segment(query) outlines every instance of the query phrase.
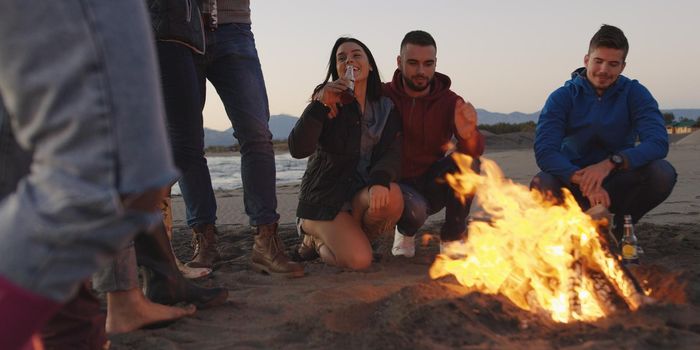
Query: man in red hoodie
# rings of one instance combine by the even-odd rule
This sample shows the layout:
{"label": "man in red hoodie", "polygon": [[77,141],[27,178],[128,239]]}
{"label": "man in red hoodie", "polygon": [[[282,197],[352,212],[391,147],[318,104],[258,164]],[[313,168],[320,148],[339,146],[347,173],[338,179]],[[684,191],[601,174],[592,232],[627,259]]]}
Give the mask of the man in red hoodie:
{"label": "man in red hoodie", "polygon": [[453,136],[456,140],[455,151],[475,157],[474,167],[478,170],[478,158],[484,151],[484,139],[477,129],[477,114],[475,108],[450,89],[451,81],[449,77],[436,71],[436,42],[429,33],[417,30],[407,33],[401,43],[400,54],[397,58],[398,67],[391,82],[384,85],[384,93],[392,98],[402,117],[403,123],[402,172],[400,183],[405,201],[404,211],[396,229],[392,254],[412,257],[415,253],[414,235],[429,217],[445,208],[445,222],[441,229],[441,253],[458,256],[466,236],[467,220],[472,197],[462,203],[444,181],[435,181],[444,178],[445,173],[457,171],[456,165],[447,152],[453,148]]}

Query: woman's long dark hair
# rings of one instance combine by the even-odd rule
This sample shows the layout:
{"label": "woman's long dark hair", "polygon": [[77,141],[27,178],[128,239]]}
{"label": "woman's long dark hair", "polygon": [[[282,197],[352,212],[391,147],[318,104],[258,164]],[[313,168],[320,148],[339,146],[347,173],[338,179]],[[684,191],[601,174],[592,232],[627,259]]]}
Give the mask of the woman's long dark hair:
{"label": "woman's long dark hair", "polygon": [[336,67],[336,53],[340,45],[347,42],[352,42],[358,44],[364,51],[368,58],[372,70],[368,73],[366,97],[370,100],[377,100],[381,97],[382,89],[381,80],[375,60],[371,52],[365,44],[355,38],[347,37],[339,37],[336,41],[331,51],[328,66],[328,70],[323,82],[315,88],[312,94],[312,98],[324,85],[330,81],[336,81],[339,77]]}

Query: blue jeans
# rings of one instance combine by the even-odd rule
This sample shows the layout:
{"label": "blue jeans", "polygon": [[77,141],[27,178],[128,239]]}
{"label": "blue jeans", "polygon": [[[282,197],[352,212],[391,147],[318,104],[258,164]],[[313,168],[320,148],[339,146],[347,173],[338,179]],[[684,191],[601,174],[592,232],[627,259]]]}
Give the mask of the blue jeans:
{"label": "blue jeans", "polygon": [[[615,214],[614,223],[617,228],[622,227],[623,217],[627,214],[632,216],[633,223],[637,222],[648,212],[663,202],[671,193],[676,183],[677,175],[672,165],[667,160],[655,160],[639,168],[626,171],[614,171],[603,182],[603,187],[608,193],[611,201],[610,212]],[[545,172],[539,172],[531,182],[530,187],[536,189],[545,194],[550,193],[556,199],[562,202],[563,196],[561,189],[566,188],[572,193],[582,210],[588,210],[591,205],[581,192],[578,186],[574,184],[568,186],[558,178]]]}
{"label": "blue jeans", "polygon": [[[457,172],[457,166],[452,157],[447,156],[434,164],[425,175],[412,179],[404,179],[399,182],[404,200],[404,209],[401,217],[397,225],[399,232],[407,236],[414,236],[430,216],[445,208],[445,221],[440,232],[441,241],[455,241],[466,237],[467,219],[474,196],[468,196],[463,204],[455,194],[454,191],[444,180],[446,174]],[[478,173],[481,162],[476,158],[472,164],[472,169]]]}
{"label": "blue jeans", "polygon": [[203,105],[201,84],[195,63],[194,53],[188,48],[178,43],[161,41],[157,43],[158,54],[160,65],[161,81],[166,111],[168,130],[175,163],[182,175],[179,184],[186,207],[186,214],[187,222],[190,227],[201,224],[216,223],[217,204],[213,190],[207,161],[204,155],[204,139],[202,109]]}
{"label": "blue jeans", "polygon": [[[131,240],[134,234],[160,222],[160,212],[128,209],[122,198],[167,186],[175,180],[177,173],[172,163],[165,132],[160,90],[156,74],[157,68],[148,15],[141,0],[105,1],[83,0],[46,1],[8,0],[0,2],[0,96],[7,110],[2,118],[9,118],[16,146],[31,154],[31,166],[6,187],[15,190],[0,197],[0,275],[20,287],[52,300],[65,301],[75,293],[79,284]],[[17,165],[0,156],[0,168],[8,167],[17,170]]]}
{"label": "blue jeans", "polygon": [[[277,211],[275,159],[272,144],[272,135],[269,129],[269,111],[267,93],[253,35],[250,24],[222,24],[216,31],[207,33],[206,55],[195,57],[199,78],[203,108],[207,78],[212,83],[221,99],[234,130],[233,136],[237,138],[241,147],[241,172],[243,188],[245,213],[250,217],[250,224],[254,226],[275,223],[280,219]],[[185,193],[206,193],[211,185],[194,174],[203,174],[203,170],[184,173],[179,182],[189,212],[197,205]],[[201,168],[204,162],[197,162],[193,167]],[[188,225],[200,223],[188,219]],[[210,210],[209,206],[205,205],[201,207]],[[200,141],[192,139],[193,144]]]}
{"label": "blue jeans", "polygon": [[101,293],[106,293],[118,291],[126,291],[139,287],[138,270],[134,245],[131,241],[129,246],[121,250],[115,255],[113,259],[95,273],[92,277],[92,285],[95,290]]}

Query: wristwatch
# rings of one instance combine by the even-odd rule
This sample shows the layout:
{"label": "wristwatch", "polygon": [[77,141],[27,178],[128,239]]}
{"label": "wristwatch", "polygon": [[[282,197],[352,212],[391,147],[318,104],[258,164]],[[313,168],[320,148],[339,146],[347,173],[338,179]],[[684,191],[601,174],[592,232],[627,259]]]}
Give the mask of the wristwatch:
{"label": "wristwatch", "polygon": [[615,153],[610,156],[609,159],[613,164],[615,168],[616,169],[620,169],[624,167],[625,161],[624,157],[620,154],[619,153]]}

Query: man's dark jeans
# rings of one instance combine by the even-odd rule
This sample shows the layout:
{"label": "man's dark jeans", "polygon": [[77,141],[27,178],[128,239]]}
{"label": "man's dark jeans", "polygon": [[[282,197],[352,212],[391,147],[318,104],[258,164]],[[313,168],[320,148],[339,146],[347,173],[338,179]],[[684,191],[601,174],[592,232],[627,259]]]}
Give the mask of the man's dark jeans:
{"label": "man's dark jeans", "polygon": [[179,180],[179,184],[186,208],[186,218],[189,226],[211,223],[215,223],[217,207],[206,158],[204,156],[204,141],[201,90],[193,53],[190,49],[178,43],[159,41],[157,45],[160,66],[163,95],[166,111],[168,132],[175,162],[182,175]]}
{"label": "man's dark jeans", "polygon": [[[616,227],[622,227],[623,215],[630,214],[635,224],[641,217],[664,201],[670,195],[675,185],[677,177],[676,171],[670,163],[665,160],[655,160],[644,166],[632,170],[622,171],[614,171],[603,181],[603,188],[608,192],[611,202],[610,210],[615,216],[614,222]],[[545,194],[549,193],[560,202],[563,198],[561,188],[566,188],[572,193],[579,205],[584,211],[590,208],[590,203],[583,195],[578,186],[573,184],[569,186],[553,175],[541,171],[531,182],[530,187],[536,189]]]}
{"label": "man's dark jeans", "polygon": [[[189,226],[216,222],[216,204],[206,160],[203,153],[204,143],[202,111],[206,95],[206,79],[211,82],[221,99],[241,147],[241,171],[245,210],[253,226],[273,223],[278,221],[276,190],[276,173],[271,131],[268,126],[269,118],[268,98],[253,35],[250,24],[221,24],[215,32],[207,32],[207,44],[205,56],[190,54],[190,59],[177,52],[164,53],[161,48],[168,43],[158,43],[161,56],[161,66],[182,64],[179,70],[168,68],[167,73],[172,74],[173,83],[180,83],[181,95],[175,93],[168,99],[166,70],[162,67],[166,104],[172,103],[172,112],[177,115],[171,118],[171,108],[168,108],[170,134],[176,161],[182,172],[179,182],[187,210],[187,222]],[[194,96],[199,97],[193,107],[192,94],[195,88]],[[183,88],[182,83],[189,84]]]}
{"label": "man's dark jeans", "polygon": [[[445,208],[445,221],[441,229],[440,235],[441,241],[455,241],[466,237],[467,219],[474,195],[467,197],[463,204],[454,191],[445,181],[445,174],[458,172],[457,165],[451,156],[447,156],[434,164],[424,175],[417,178],[405,179],[399,182],[404,200],[404,211],[397,225],[400,233],[407,236],[414,236],[423,225],[430,215],[434,214]],[[474,171],[479,172],[480,161],[476,158],[471,166]]]}

